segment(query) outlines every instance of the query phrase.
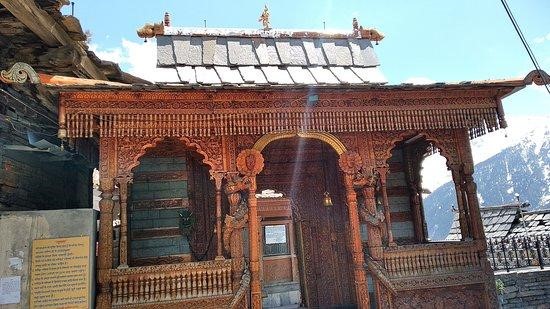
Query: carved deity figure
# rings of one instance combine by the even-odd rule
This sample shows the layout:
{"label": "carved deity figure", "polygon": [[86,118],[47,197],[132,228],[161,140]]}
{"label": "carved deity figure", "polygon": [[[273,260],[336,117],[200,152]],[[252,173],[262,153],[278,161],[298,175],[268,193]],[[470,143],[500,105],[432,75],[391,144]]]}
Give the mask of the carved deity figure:
{"label": "carved deity figure", "polygon": [[231,238],[233,231],[244,227],[248,220],[248,209],[246,200],[242,197],[242,191],[247,190],[250,183],[249,178],[245,176],[243,177],[237,174],[229,174],[227,177],[228,181],[225,188],[225,192],[228,197],[231,209],[229,214],[225,216],[223,234],[224,249],[228,251],[230,250]]}
{"label": "carved deity figure", "polygon": [[262,22],[264,32],[265,31],[271,30],[270,21],[270,13],[268,8],[266,4],[264,7],[264,9],[258,20],[260,22]]}

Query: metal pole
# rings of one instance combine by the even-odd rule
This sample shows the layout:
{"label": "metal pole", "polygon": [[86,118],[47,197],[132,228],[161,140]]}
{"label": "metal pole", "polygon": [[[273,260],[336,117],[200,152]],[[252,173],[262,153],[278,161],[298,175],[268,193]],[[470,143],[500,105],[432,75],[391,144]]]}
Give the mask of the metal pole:
{"label": "metal pole", "polygon": [[517,200],[518,209],[520,213],[521,218],[524,230],[525,237],[528,237],[527,228],[526,229],[525,219],[523,215],[523,212],[521,208],[520,197],[521,196],[517,193],[516,192],[515,196]]}
{"label": "metal pole", "polygon": [[493,265],[493,270],[497,270],[496,262],[494,253],[493,240],[494,239],[489,239],[489,242],[492,259]]}
{"label": "metal pole", "polygon": [[518,255],[517,248],[517,244],[514,237],[513,239],[512,237],[512,245],[514,250],[516,261],[516,267],[519,268],[520,268],[519,258]]}
{"label": "metal pole", "polygon": [[544,261],[542,257],[541,251],[539,238],[537,236],[536,240],[536,244],[537,254],[539,262],[539,265],[541,269],[544,269]]}
{"label": "metal pole", "polygon": [[505,265],[505,269],[506,267],[507,272],[509,272],[509,267],[508,263],[507,258],[506,248],[504,244],[504,238],[502,238],[501,241],[501,245],[503,252],[504,259]]}
{"label": "metal pole", "polygon": [[526,250],[527,260],[530,267],[532,264],[530,256],[530,246],[529,239],[525,239],[524,237],[524,249]]}

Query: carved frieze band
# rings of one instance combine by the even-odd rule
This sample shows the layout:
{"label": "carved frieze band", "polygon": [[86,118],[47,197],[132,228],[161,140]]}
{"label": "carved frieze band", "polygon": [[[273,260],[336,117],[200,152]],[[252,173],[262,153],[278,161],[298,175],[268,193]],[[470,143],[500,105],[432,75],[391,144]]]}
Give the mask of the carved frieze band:
{"label": "carved frieze band", "polygon": [[174,199],[154,200],[150,200],[132,201],[131,203],[133,210],[140,210],[161,209],[166,209],[189,208],[189,200],[186,198],[172,198]]}
{"label": "carved frieze band", "polygon": [[422,289],[453,286],[474,284],[479,283],[485,283],[487,275],[482,271],[474,271],[472,272],[463,272],[459,273],[438,275],[422,276],[410,278],[406,278],[392,279],[391,281],[393,286],[397,291],[406,290]]}
{"label": "carved frieze band", "polygon": [[145,172],[135,173],[133,180],[135,182],[161,181],[184,180],[188,179],[188,171],[165,171],[163,172]]}
{"label": "carved frieze band", "polygon": [[67,136],[72,138],[89,137],[96,131],[101,137],[143,137],[166,136],[174,137],[185,136],[221,136],[250,135],[286,131],[302,132],[311,131],[334,132],[368,132],[383,131],[469,128],[471,137],[475,137],[499,128],[496,106],[492,107],[456,107],[452,106],[427,108],[417,107],[406,108],[401,106],[382,109],[370,108],[332,108],[311,110],[302,108],[279,110],[281,109],[243,109],[211,111],[199,110],[157,110],[110,109],[66,108],[66,116]]}

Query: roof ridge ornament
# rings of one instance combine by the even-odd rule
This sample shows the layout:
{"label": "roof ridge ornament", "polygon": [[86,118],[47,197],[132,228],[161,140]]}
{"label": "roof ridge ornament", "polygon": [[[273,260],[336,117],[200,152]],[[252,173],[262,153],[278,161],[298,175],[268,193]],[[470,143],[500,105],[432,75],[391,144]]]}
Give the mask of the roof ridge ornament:
{"label": "roof ridge ornament", "polygon": [[147,38],[152,38],[158,35],[164,35],[164,27],[170,27],[171,22],[170,18],[170,14],[166,11],[163,21],[154,24],[148,23],[136,30],[138,37],[143,38],[145,42],[147,42]]}
{"label": "roof ridge ornament", "polygon": [[380,43],[378,42],[383,40],[385,36],[382,33],[375,29],[364,29],[363,26],[360,26],[357,18],[355,16],[352,21],[353,33],[354,36],[358,38],[368,39],[372,41],[375,41],[377,46]]}
{"label": "roof ridge ornament", "polygon": [[270,13],[266,3],[264,6],[264,9],[258,20],[258,22],[261,22],[263,26],[263,30],[266,31],[268,31],[272,29],[270,23]]}

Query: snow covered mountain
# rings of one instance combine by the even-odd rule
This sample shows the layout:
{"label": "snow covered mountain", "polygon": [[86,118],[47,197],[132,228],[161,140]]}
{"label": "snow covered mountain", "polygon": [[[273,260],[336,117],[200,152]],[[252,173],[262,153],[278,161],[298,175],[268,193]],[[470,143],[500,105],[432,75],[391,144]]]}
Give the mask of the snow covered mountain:
{"label": "snow covered mountain", "polygon": [[[509,128],[488,134],[472,141],[472,149],[475,165],[475,180],[477,184],[479,202],[483,206],[499,205],[515,201],[514,194],[519,194],[522,202],[527,201],[531,204],[530,210],[550,208],[550,116],[542,117],[509,118]],[[456,208],[456,198],[453,184],[450,180],[450,173],[440,173],[444,167],[444,160],[439,156],[434,156],[426,159],[423,165],[423,180],[425,186],[433,192],[424,199],[424,204],[430,239],[435,240],[444,239],[448,233],[452,222],[453,215],[452,208]]]}

